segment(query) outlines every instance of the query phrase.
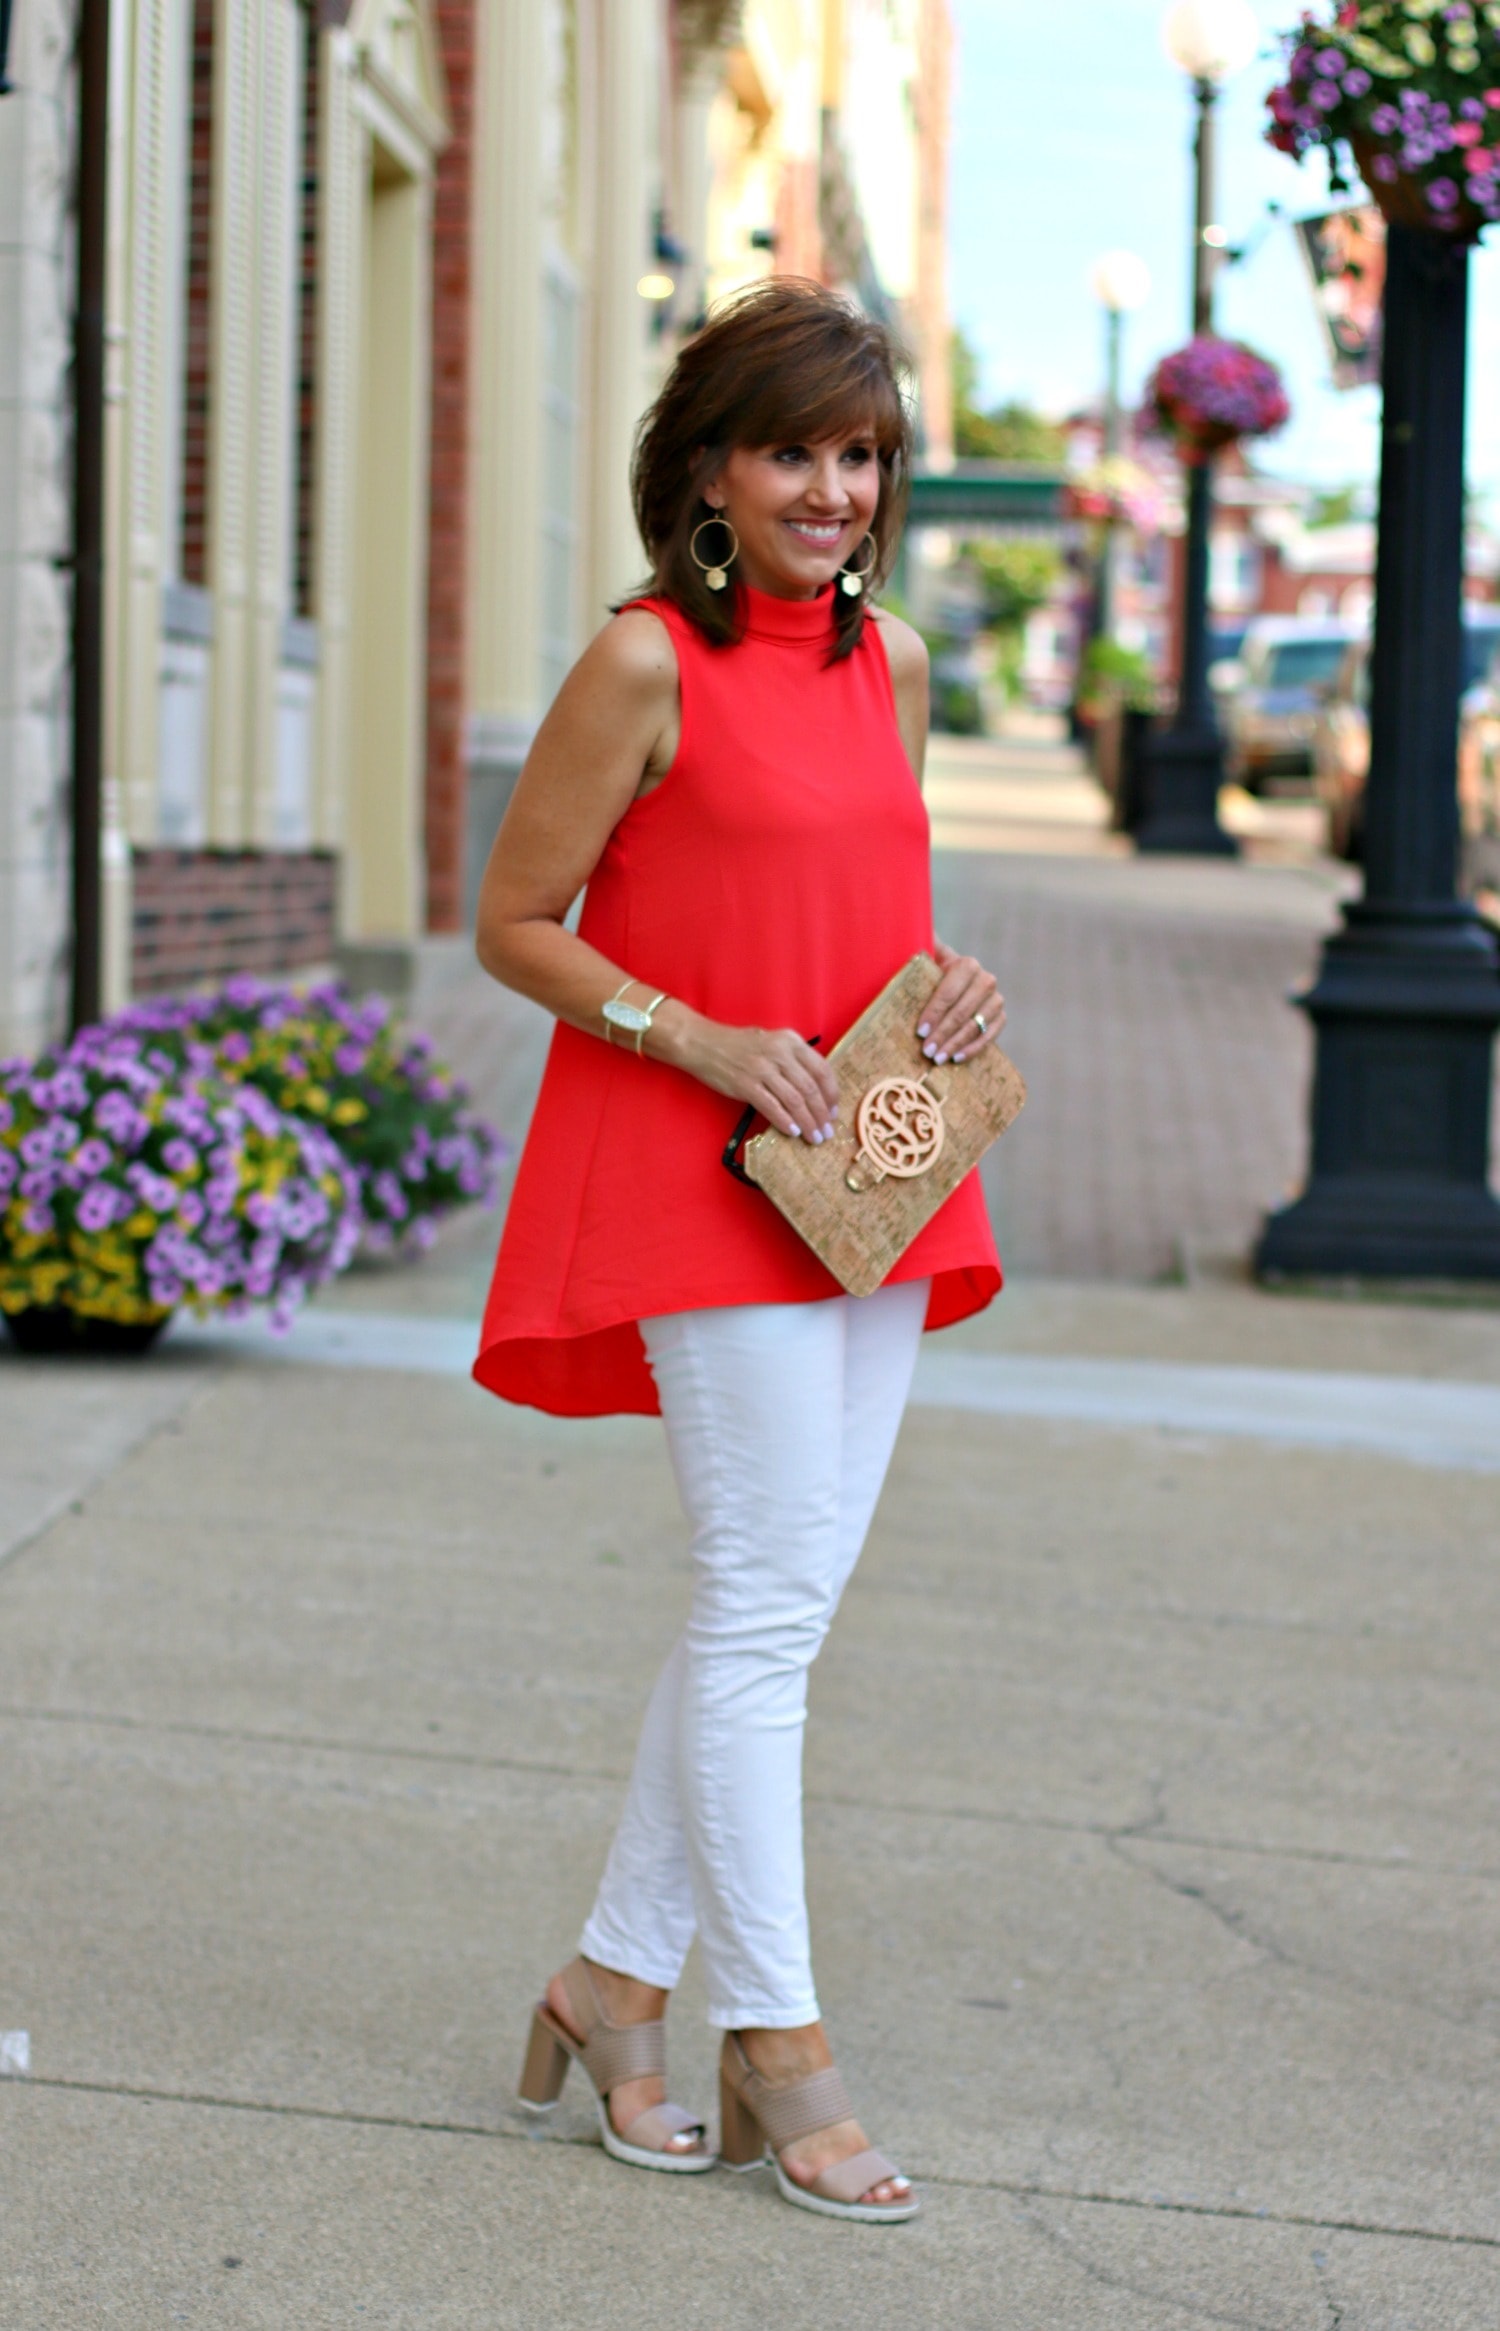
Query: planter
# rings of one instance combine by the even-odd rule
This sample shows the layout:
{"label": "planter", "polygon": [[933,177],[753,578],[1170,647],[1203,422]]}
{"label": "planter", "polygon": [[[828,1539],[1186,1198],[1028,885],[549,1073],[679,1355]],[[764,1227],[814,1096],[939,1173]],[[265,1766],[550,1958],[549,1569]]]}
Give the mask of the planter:
{"label": "planter", "polygon": [[[1377,159],[1387,158],[1385,149],[1375,141],[1355,135],[1349,140],[1353,155],[1371,197],[1389,223],[1467,242],[1477,241],[1488,221],[1478,207],[1462,196],[1456,208],[1443,214],[1435,211],[1426,198],[1421,180],[1406,174],[1389,180],[1374,170]],[[1455,171],[1455,181],[1461,184],[1461,175]]]}
{"label": "planter", "polygon": [[6,1329],[17,1348],[28,1355],[69,1355],[87,1358],[140,1356],[154,1345],[172,1316],[170,1312],[142,1321],[125,1322],[79,1313],[64,1306],[31,1307],[3,1314]]}
{"label": "planter", "polygon": [[1190,422],[1183,418],[1168,418],[1167,424],[1180,459],[1189,467],[1198,466],[1237,441],[1243,433],[1227,425],[1202,422]]}

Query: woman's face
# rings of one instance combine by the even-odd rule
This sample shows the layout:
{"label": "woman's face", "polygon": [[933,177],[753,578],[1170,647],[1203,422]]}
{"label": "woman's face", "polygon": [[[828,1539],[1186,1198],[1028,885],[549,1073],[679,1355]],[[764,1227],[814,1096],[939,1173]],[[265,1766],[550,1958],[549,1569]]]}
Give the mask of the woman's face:
{"label": "woman's face", "polygon": [[[704,499],[728,518],[739,540],[736,573],[753,588],[786,598],[811,598],[826,587],[851,555],[863,566],[871,555],[860,548],[875,516],[880,490],[880,467],[873,435],[862,431],[813,443],[736,449],[704,491]],[[705,536],[702,549],[714,550],[723,536]]]}

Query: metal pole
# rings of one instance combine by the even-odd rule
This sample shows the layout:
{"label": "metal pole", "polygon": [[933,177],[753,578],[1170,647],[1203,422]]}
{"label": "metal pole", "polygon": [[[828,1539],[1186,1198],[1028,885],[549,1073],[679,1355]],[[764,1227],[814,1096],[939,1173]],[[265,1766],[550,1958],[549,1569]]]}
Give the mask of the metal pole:
{"label": "metal pole", "polygon": [[1195,229],[1192,304],[1192,331],[1195,336],[1213,331],[1213,294],[1217,255],[1206,239],[1208,228],[1215,223],[1217,156],[1217,84],[1200,77],[1194,84],[1197,109],[1195,147]]}
{"label": "metal pole", "polygon": [[74,1029],[98,1018],[101,1010],[102,832],[104,610],[106,206],[107,169],[109,0],[81,0],[78,48],[78,281],[74,344],[74,487],[72,672],[73,752],[73,960],[71,1023]]}
{"label": "metal pole", "polygon": [[1500,947],[1478,914],[1456,896],[1458,703],[1460,691],[1468,249],[1438,232],[1395,225],[1388,227],[1379,531],[1371,673],[1371,762],[1366,801],[1366,890],[1325,945],[1315,987],[1300,1000],[1315,1025],[1316,1049],[1309,1178],[1302,1198],[1269,1219],[1256,1258],[1262,1274],[1349,1274],[1413,1278],[1500,1277],[1500,1206],[1488,1185],[1492,1042],[1500,1017]]}
{"label": "metal pole", "polygon": [[[1208,682],[1209,561],[1212,515],[1212,456],[1188,467],[1181,659],[1176,712],[1168,732],[1151,740],[1145,757],[1147,813],[1135,840],[1140,851],[1236,855],[1237,845],[1218,823],[1217,802],[1224,775],[1222,743]],[[1206,239],[1206,230],[1214,223],[1217,87],[1202,77],[1195,81],[1196,121],[1194,144],[1194,234],[1192,280],[1192,321],[1194,336],[1212,332],[1215,252]]]}
{"label": "metal pole", "polygon": [[0,96],[9,93],[13,87],[8,72],[8,60],[12,12],[12,0],[0,0]]}
{"label": "metal pole", "polygon": [[[1106,308],[1106,386],[1103,449],[1106,461],[1118,455],[1120,448],[1121,426],[1120,391],[1122,318],[1118,309]],[[1115,527],[1112,514],[1103,520],[1103,534],[1097,564],[1093,635],[1107,640],[1111,636],[1113,622]]]}

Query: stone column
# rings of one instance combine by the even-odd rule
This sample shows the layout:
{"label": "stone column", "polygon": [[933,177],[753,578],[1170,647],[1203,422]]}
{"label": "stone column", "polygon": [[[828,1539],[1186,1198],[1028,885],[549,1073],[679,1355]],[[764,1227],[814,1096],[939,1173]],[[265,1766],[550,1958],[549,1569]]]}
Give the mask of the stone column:
{"label": "stone column", "polygon": [[585,629],[602,622],[609,605],[641,577],[645,561],[629,503],[629,468],[635,430],[650,393],[649,342],[650,309],[636,288],[652,261],[650,148],[659,26],[652,0],[610,0],[599,12],[597,208],[594,241],[594,338],[590,403],[593,417],[588,542],[585,569]]}
{"label": "stone column", "polygon": [[68,1001],[69,903],[69,597],[64,567],[70,540],[69,332],[74,256],[70,185],[73,95],[74,0],[27,0],[13,23],[10,65],[14,89],[0,101],[0,1055],[33,1051],[64,1032]]}
{"label": "stone column", "polygon": [[472,582],[466,860],[463,909],[469,912],[480,868],[539,718],[543,447],[542,340],[542,225],[547,26],[542,0],[491,0],[478,11],[473,295],[474,413],[470,563]]}

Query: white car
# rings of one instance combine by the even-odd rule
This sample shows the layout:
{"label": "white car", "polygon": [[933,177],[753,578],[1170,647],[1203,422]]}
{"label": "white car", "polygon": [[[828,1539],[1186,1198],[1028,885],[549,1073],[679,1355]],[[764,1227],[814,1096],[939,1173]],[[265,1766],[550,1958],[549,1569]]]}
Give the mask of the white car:
{"label": "white car", "polygon": [[1310,776],[1313,769],[1313,740],[1319,712],[1351,645],[1363,635],[1362,625],[1331,618],[1260,617],[1249,624],[1237,659],[1212,666],[1210,680],[1221,702],[1228,776],[1253,793],[1271,776]]}

